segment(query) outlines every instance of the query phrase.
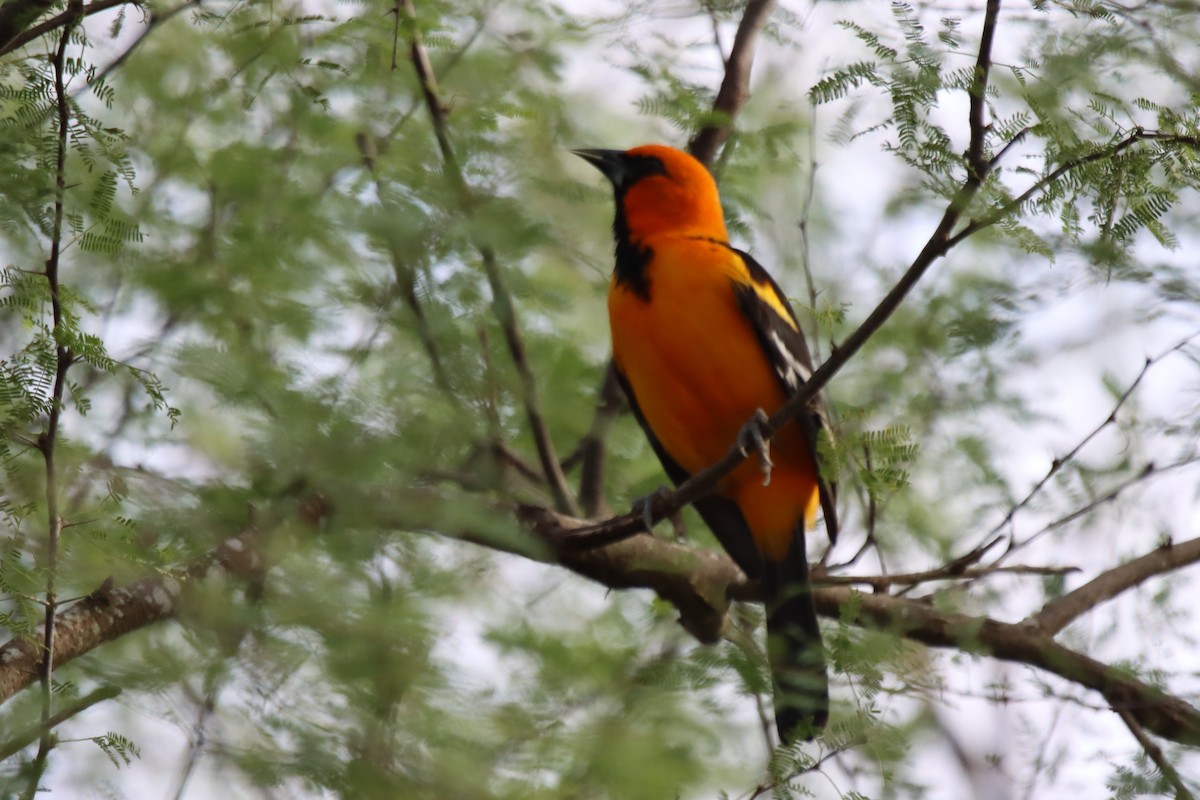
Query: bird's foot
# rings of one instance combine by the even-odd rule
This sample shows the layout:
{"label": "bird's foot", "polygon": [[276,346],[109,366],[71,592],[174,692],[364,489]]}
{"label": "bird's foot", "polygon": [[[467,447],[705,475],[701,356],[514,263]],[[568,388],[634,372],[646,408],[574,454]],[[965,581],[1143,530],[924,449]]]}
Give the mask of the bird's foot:
{"label": "bird's foot", "polygon": [[632,510],[640,514],[642,521],[647,532],[652,534],[654,525],[653,514],[653,506],[656,501],[670,494],[670,490],[664,486],[660,486],[655,491],[650,494],[637,499],[632,503]]}
{"label": "bird's foot", "polygon": [[769,486],[771,481],[771,473],[774,466],[770,456],[770,440],[763,434],[768,431],[769,418],[761,408],[756,410],[754,415],[743,427],[737,437],[736,442],[739,452],[743,455],[749,455],[752,449],[758,453],[760,469],[763,475],[763,486]]}

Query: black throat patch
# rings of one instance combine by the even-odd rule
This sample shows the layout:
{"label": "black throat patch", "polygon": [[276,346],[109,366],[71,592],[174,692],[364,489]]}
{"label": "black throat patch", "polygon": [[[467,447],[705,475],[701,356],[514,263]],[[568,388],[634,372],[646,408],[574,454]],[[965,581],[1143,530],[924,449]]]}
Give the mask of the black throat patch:
{"label": "black throat patch", "polygon": [[616,199],[616,213],[614,218],[613,229],[615,244],[615,278],[618,284],[625,286],[641,299],[648,302],[650,298],[650,284],[646,268],[653,255],[653,249],[634,242],[630,239],[628,226],[623,207],[623,197],[619,195]]}

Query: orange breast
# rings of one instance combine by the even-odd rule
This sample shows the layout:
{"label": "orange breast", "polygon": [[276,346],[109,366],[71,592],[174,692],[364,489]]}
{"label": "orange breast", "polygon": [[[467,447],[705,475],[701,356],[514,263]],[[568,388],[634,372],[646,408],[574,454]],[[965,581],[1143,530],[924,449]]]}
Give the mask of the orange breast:
{"label": "orange breast", "polygon": [[[650,243],[655,254],[647,268],[650,302],[614,282],[608,296],[615,360],[629,382],[646,421],[670,456],[691,474],[724,457],[744,425],[759,408],[771,415],[786,398],[753,328],[738,306],[733,281],[744,281],[744,266],[735,254],[718,244],[692,239],[671,239]],[[789,425],[772,440],[773,472],[771,486],[763,487],[757,457],[752,457],[727,478],[720,490],[737,502],[761,550],[770,557],[781,559],[791,541],[796,523],[813,521],[818,503],[815,466],[798,425]]]}

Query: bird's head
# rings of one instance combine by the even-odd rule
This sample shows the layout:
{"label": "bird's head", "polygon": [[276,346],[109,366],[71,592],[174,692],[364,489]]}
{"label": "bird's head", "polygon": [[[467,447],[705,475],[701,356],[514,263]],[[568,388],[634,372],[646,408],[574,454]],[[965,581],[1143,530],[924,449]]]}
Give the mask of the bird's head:
{"label": "bird's head", "polygon": [[617,207],[618,237],[623,232],[632,242],[645,242],[661,235],[686,235],[707,237],[725,241],[728,237],[715,181],[704,165],[686,152],[663,145],[644,145],[625,151],[594,149],[581,149],[572,151],[601,171],[613,186]]}

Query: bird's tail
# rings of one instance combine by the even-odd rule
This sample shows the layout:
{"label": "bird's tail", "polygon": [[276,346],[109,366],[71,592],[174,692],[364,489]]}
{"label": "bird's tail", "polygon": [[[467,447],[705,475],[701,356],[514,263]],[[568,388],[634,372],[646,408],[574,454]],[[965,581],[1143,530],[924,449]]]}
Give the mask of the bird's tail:
{"label": "bird's tail", "polygon": [[777,562],[764,557],[769,662],[774,685],[776,725],[782,742],[789,743],[798,738],[810,738],[823,729],[828,719],[829,703],[828,680],[821,634],[811,593],[805,552],[803,527],[799,527],[785,558]]}

